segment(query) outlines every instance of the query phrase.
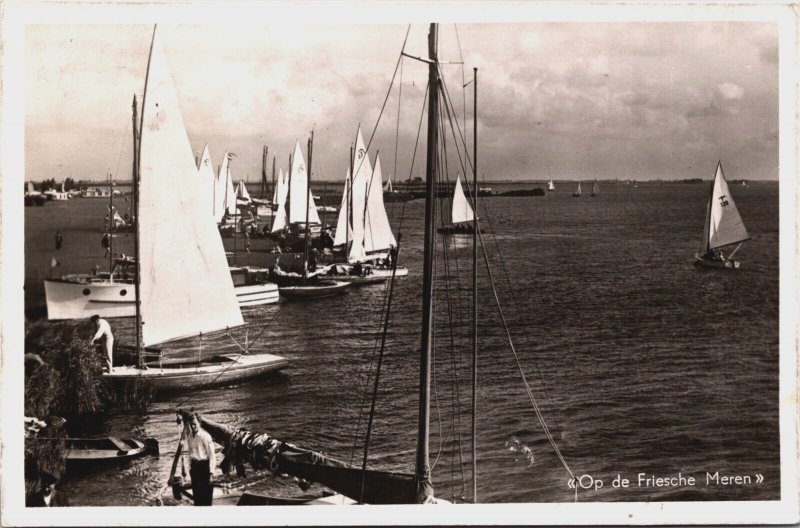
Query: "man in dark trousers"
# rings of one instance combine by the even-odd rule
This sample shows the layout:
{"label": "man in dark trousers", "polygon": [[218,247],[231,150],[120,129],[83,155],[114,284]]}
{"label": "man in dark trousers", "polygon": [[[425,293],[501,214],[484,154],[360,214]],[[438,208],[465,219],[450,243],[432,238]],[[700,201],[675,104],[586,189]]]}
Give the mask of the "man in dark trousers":
{"label": "man in dark trousers", "polygon": [[30,507],[61,507],[69,505],[65,495],[55,488],[56,483],[56,479],[52,474],[45,472],[40,476],[40,490],[30,497],[26,505]]}
{"label": "man in dark trousers", "polygon": [[216,467],[216,461],[213,441],[209,433],[202,429],[196,414],[191,414],[189,418],[190,433],[187,438],[187,446],[191,460],[190,473],[194,504],[198,506],[212,506],[213,483],[212,474]]}

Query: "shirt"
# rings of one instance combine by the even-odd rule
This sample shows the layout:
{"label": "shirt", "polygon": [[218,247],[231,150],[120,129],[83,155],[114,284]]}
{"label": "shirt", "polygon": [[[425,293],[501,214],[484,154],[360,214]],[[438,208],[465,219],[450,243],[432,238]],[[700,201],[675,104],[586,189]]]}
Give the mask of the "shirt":
{"label": "shirt", "polygon": [[103,319],[98,319],[98,329],[92,340],[95,341],[104,336],[107,338],[105,339],[113,340],[113,337],[109,323]]}
{"label": "shirt", "polygon": [[213,442],[209,433],[202,429],[198,429],[197,435],[190,433],[186,439],[189,453],[192,460],[209,460],[210,471],[213,473],[216,466],[215,452]]}

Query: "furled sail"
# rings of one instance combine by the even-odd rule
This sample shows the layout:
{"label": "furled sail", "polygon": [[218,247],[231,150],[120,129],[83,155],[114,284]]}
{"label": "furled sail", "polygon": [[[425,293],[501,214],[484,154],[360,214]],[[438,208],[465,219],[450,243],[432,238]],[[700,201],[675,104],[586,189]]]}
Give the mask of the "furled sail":
{"label": "furled sail", "polygon": [[198,174],[206,196],[205,201],[213,218],[217,218],[214,215],[215,210],[216,178],[214,174],[213,165],[211,161],[209,146],[206,144],[202,153],[198,169]]}
{"label": "furled sail", "polygon": [[334,246],[345,245],[348,240],[352,240],[352,227],[349,220],[350,187],[351,177],[350,168],[348,168],[339,213],[334,239]]}
{"label": "furled sail", "polygon": [[320,221],[313,198],[308,191],[308,176],[306,166],[298,140],[296,144],[292,161],[292,165],[291,172],[289,176],[289,223],[305,223],[307,218],[310,224],[317,223],[319,225]]}
{"label": "furled sail", "polygon": [[288,225],[287,206],[287,200],[289,188],[288,177],[281,168],[277,182],[274,199],[273,203],[277,204],[277,210],[273,220],[271,232],[277,232],[283,229]]}
{"label": "furled sail", "polygon": [[463,191],[460,179],[460,174],[458,174],[453,196],[451,220],[453,224],[468,222],[474,221],[474,213]]}
{"label": "furled sail", "polygon": [[386,250],[397,245],[390,226],[383,199],[382,178],[379,154],[376,158],[376,163],[367,192],[367,202],[364,235],[364,248],[367,253]]}
{"label": "furled sail", "polygon": [[713,249],[744,241],[750,238],[730,192],[722,170],[720,162],[717,168],[713,185],[709,209],[707,229],[708,249]]}
{"label": "furled sail", "polygon": [[206,183],[197,177],[197,168],[181,114],[176,93],[158,34],[154,32],[143,102],[141,122],[138,222],[140,246],[140,291],[143,345],[147,346],[173,339],[232,327],[243,323],[220,235],[214,221],[208,214]]}
{"label": "furled sail", "polygon": [[[224,471],[229,471],[232,465],[242,472],[244,463],[249,462],[254,469],[270,469],[273,473],[289,475],[323,485],[354,500],[370,504],[409,504],[414,502],[416,490],[414,476],[410,474],[368,470],[364,473],[361,468],[326,456],[321,453],[298,447],[281,441],[265,433],[259,434],[213,422],[200,416],[200,423],[216,442],[223,445],[224,458],[220,465]],[[362,497],[362,479],[365,474],[364,492]]]}

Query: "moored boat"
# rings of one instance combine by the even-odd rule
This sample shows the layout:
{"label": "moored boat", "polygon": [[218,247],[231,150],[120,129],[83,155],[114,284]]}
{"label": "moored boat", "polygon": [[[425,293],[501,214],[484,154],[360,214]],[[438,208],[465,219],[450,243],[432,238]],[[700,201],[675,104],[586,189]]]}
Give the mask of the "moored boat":
{"label": "moored boat", "polygon": [[151,438],[143,440],[128,438],[107,437],[105,438],[68,438],[64,439],[65,455],[65,461],[69,467],[81,467],[81,468],[125,462],[141,456],[150,454],[159,455],[159,445],[157,440]]}

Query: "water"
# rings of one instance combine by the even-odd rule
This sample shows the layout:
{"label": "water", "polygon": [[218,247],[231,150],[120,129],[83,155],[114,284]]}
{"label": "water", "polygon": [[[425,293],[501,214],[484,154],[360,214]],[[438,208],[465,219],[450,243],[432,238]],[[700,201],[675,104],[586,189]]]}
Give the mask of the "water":
{"label": "water", "polygon": [[[636,188],[621,183],[602,185],[599,197],[572,198],[566,184],[546,197],[486,198],[489,215],[482,211],[488,257],[520,363],[565,460],[576,475],[588,474],[605,481],[602,490],[579,490],[579,501],[776,500],[780,498],[778,403],[778,186],[774,182],[733,189],[737,204],[752,238],[737,254],[743,267],[735,272],[700,269],[691,264],[701,239],[708,185],[645,183]],[[63,483],[75,505],[151,504],[168,477],[177,435],[173,412],[178,404],[196,409],[214,420],[255,430],[350,461],[367,375],[371,370],[385,289],[379,285],[354,290],[343,296],[312,302],[287,302],[245,310],[251,340],[263,330],[253,349],[284,355],[292,362],[284,374],[235,386],[201,390],[156,401],[145,415],[112,415],[83,426],[93,434],[158,438],[163,455],[137,460],[124,467],[69,478]],[[567,473],[548,443],[523,386],[514,356],[509,350],[485,270],[480,270],[478,493],[481,502],[567,502],[575,499]],[[431,445],[435,489],[445,499],[471,494],[469,473],[458,464],[469,460],[469,302],[471,241],[462,238],[436,265],[438,276],[459,271],[463,276],[437,288],[437,324]],[[412,271],[396,284],[370,453],[370,467],[413,472],[416,430],[423,202],[408,202],[403,217],[400,261]],[[638,473],[670,477],[679,473],[696,477],[701,485],[666,488],[635,486]],[[301,493],[290,482],[251,474],[257,490],[282,496]],[[705,472],[754,477],[750,485],[705,486]],[[610,481],[618,474],[635,482],[629,489],[614,488]],[[399,226],[402,204],[389,204],[393,227]],[[459,392],[451,387],[455,377],[462,383]],[[763,474],[764,482],[756,485],[755,474]]]}

